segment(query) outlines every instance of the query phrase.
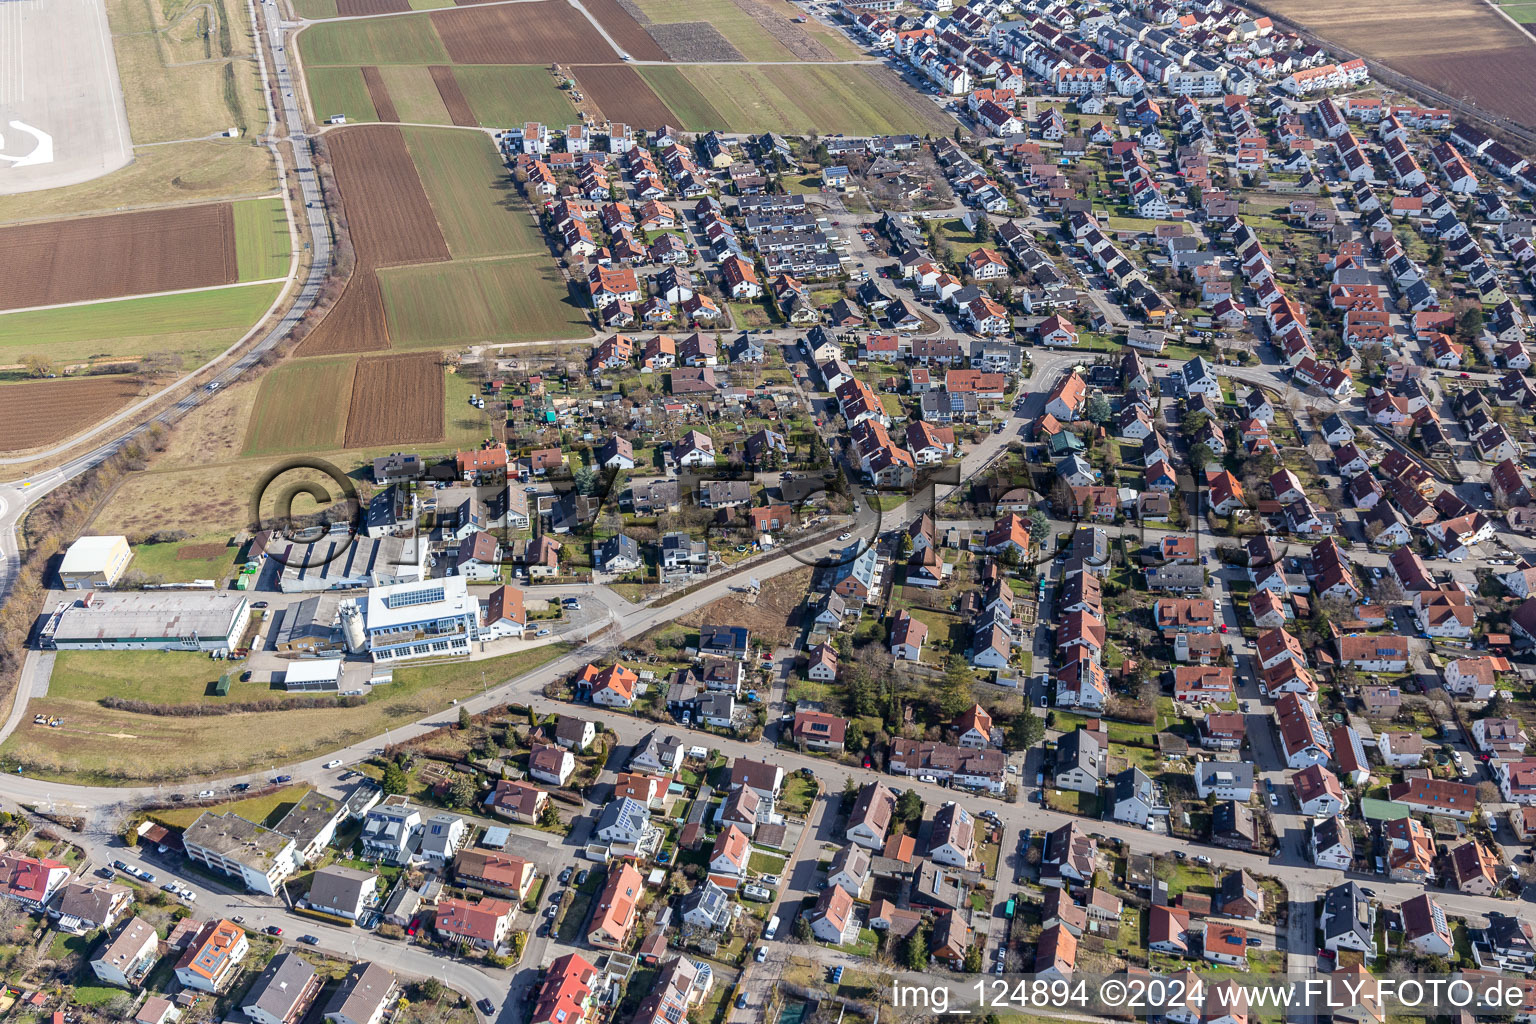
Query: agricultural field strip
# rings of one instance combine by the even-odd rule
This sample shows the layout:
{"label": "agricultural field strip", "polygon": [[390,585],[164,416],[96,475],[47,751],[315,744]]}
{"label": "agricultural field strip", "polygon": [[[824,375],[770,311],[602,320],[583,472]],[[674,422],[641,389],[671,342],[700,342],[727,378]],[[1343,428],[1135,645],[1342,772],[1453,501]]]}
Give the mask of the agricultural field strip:
{"label": "agricultural field strip", "polygon": [[0,310],[0,318],[18,314],[33,313],[90,306],[97,306],[153,298],[223,291],[231,289],[285,283],[288,277],[278,277],[258,280],[232,282],[228,284],[206,286],[157,292],[140,293],[97,299],[87,299],[57,304],[15,308]]}

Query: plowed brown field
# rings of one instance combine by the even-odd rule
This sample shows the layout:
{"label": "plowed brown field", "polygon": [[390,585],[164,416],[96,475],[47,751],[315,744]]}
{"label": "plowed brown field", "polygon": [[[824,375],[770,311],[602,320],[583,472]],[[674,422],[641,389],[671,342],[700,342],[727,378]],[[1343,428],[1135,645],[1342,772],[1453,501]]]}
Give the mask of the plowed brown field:
{"label": "plowed brown field", "polygon": [[584,0],[583,5],[598,21],[610,36],[636,60],[665,61],[671,59],[642,25],[615,0]]}
{"label": "plowed brown field", "polygon": [[356,267],[340,298],[320,324],[301,344],[296,353],[303,356],[379,350],[389,347],[384,311],[374,269],[379,266],[444,261],[451,256],[399,128],[378,125],[341,129],[326,136],[356,258]]}
{"label": "plowed brown field", "polygon": [[337,12],[340,17],[349,17],[402,13],[411,10],[407,0],[337,0]]}
{"label": "plowed brown field", "polygon": [[139,387],[132,379],[123,377],[92,377],[82,379],[60,378],[0,386],[0,451],[22,451],[62,441],[126,405],[139,395]]}
{"label": "plowed brown field", "polygon": [[408,354],[370,357],[359,360],[355,374],[344,443],[348,448],[439,441],[444,434],[444,371],[436,353],[423,352]]}
{"label": "plowed brown field", "polygon": [[379,121],[384,122],[396,122],[400,120],[387,86],[376,66],[364,66],[360,70]]}
{"label": "plowed brown field", "polygon": [[231,284],[238,279],[233,213],[229,203],[193,206],[0,228],[0,310]]}
{"label": "plowed brown field", "polygon": [[608,119],[634,125],[659,125],[678,122],[678,118],[657,95],[633,67],[621,64],[580,66],[573,69],[573,73],[580,87]]}
{"label": "plowed brown field", "polygon": [[600,60],[613,54],[612,48],[587,19],[571,6],[558,0],[540,3],[523,3],[493,7],[473,7],[433,11],[430,17],[453,63],[472,64],[540,64]]}
{"label": "plowed brown field", "polygon": [[429,70],[440,97],[454,124],[460,126],[477,126],[478,122],[469,105],[450,66],[434,65]]}
{"label": "plowed brown field", "polygon": [[1264,9],[1369,58],[1379,60],[1398,71],[1448,95],[1465,100],[1536,129],[1536,40],[1524,35],[1482,0],[1362,0],[1344,5],[1331,0],[1264,0]]}

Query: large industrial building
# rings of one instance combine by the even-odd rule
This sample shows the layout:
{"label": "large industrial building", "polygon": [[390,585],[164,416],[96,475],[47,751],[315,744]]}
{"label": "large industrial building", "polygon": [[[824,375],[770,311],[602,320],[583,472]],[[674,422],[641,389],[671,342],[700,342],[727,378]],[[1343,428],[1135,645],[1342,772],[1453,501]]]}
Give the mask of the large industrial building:
{"label": "large industrial building", "polygon": [[458,576],[370,588],[365,600],[364,617],[368,650],[375,661],[397,661],[414,658],[468,655],[479,628],[479,603],[471,598],[464,578]]}
{"label": "large industrial building", "polygon": [[58,572],[62,586],[67,590],[107,588],[115,585],[122,575],[132,557],[132,551],[125,536],[85,536],[79,538],[69,546]]}
{"label": "large industrial building", "polygon": [[428,544],[416,536],[355,536],[339,531],[306,545],[275,537],[266,544],[265,555],[279,559],[282,566],[277,582],[283,593],[303,593],[385,586],[424,579]]}
{"label": "large industrial building", "polygon": [[64,650],[139,650],[218,651],[237,647],[245,635],[250,616],[250,603],[244,594],[232,592],[162,590],[139,592],[115,592],[93,591],[50,616],[39,637],[42,647]]}

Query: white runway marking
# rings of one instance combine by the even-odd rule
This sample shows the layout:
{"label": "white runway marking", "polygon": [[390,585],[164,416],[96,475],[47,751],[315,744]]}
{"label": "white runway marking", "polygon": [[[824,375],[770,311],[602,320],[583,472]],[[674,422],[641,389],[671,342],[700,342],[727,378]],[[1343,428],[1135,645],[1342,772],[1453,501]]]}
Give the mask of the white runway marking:
{"label": "white runway marking", "polygon": [[10,160],[12,167],[18,167],[52,163],[54,156],[53,138],[49,134],[17,120],[10,120],[9,126],[37,139],[37,143],[30,153],[23,156],[14,156],[0,152],[0,160]]}
{"label": "white runway marking", "polygon": [[0,105],[16,106],[22,103],[25,97],[23,66],[23,45],[21,27],[23,2],[0,3]]}

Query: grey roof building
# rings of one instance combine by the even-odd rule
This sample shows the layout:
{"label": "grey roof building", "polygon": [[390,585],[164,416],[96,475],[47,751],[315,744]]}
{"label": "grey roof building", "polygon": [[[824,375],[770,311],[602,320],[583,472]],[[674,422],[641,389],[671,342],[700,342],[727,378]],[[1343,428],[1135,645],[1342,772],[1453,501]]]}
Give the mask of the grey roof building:
{"label": "grey roof building", "polygon": [[1356,883],[1346,882],[1329,889],[1325,894],[1319,923],[1324,935],[1324,946],[1332,951],[1344,948],[1366,952],[1374,951],[1374,926],[1376,911],[1373,904]]}
{"label": "grey roof building", "polygon": [[712,930],[722,930],[731,920],[731,903],[723,889],[712,881],[705,879],[693,890],[684,896],[681,903],[681,916],[687,924]]}
{"label": "grey roof building", "polygon": [[398,984],[393,974],[378,964],[360,961],[354,965],[325,1007],[324,1018],[336,1024],[378,1024],[398,990]]}
{"label": "grey roof building", "polygon": [[308,897],[311,908],[355,920],[376,891],[378,878],[373,872],[332,865],[316,871],[313,876]]}
{"label": "grey roof building", "polygon": [[292,952],[284,952],[274,957],[246,994],[241,1006],[247,1017],[258,1024],[293,1024],[301,1019],[320,991],[322,980],[308,963]]}

